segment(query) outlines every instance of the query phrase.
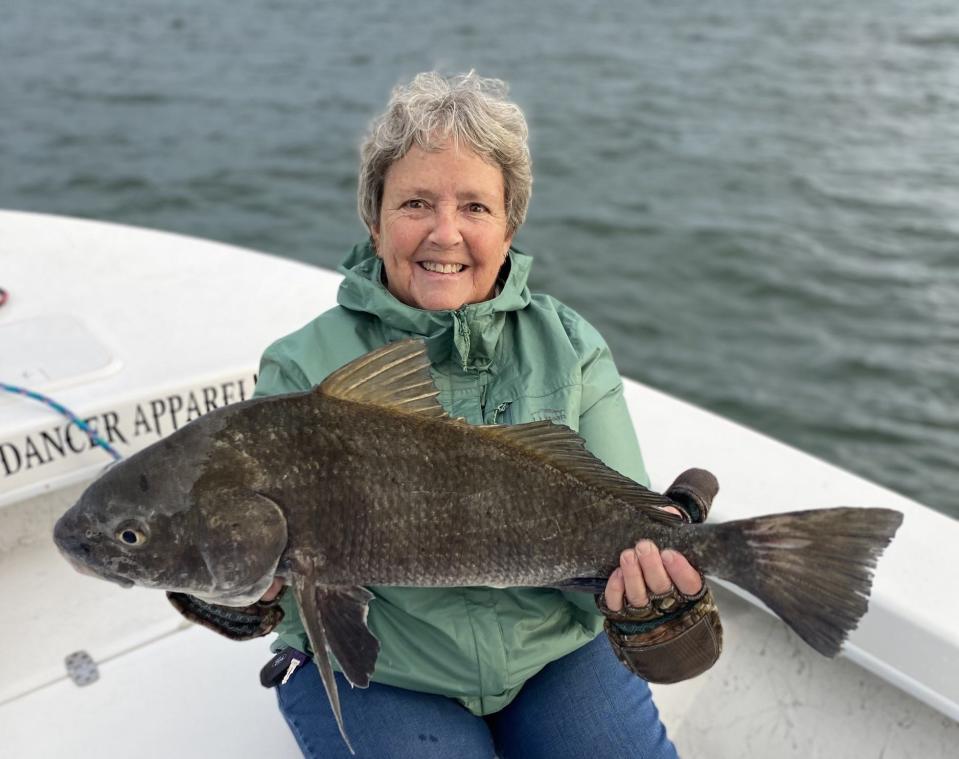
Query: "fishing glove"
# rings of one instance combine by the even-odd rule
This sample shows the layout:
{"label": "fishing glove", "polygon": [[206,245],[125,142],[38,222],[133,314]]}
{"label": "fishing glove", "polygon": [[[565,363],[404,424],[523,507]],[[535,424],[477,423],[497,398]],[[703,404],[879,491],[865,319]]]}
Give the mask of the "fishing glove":
{"label": "fishing glove", "polygon": [[[719,657],[722,646],[722,629],[718,611],[708,586],[704,579],[702,588],[696,595],[688,596],[673,588],[663,594],[650,594],[647,605],[639,609],[627,605],[618,613],[607,608],[604,595],[597,596],[597,605],[606,617],[605,628],[613,649],[617,656],[629,670],[652,683],[672,683],[695,677],[710,668]],[[717,479],[706,470],[690,469],[680,475],[665,494],[681,512],[687,522],[704,522],[718,487]]]}
{"label": "fishing glove", "polygon": [[248,606],[239,608],[213,604],[184,593],[167,592],[167,597],[176,610],[190,621],[205,627],[233,640],[248,640],[265,635],[272,631],[283,618],[284,613],[279,604],[279,596],[269,602],[259,601]]}

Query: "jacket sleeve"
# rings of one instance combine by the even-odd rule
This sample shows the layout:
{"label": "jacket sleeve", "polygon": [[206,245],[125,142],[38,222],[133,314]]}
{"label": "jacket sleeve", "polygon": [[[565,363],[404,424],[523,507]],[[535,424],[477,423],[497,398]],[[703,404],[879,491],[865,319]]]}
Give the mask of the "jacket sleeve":
{"label": "jacket sleeve", "polygon": [[[656,620],[638,625],[625,618],[620,619],[606,610],[600,594],[595,601],[585,593],[563,592],[567,599],[581,609],[599,610],[606,618],[604,627],[616,655],[629,670],[652,682],[675,682],[690,678],[708,669],[718,658],[722,644],[722,631],[718,613],[709,588],[705,584],[702,594],[671,614]],[[583,387],[579,432],[589,450],[610,467],[640,483],[649,486],[649,480],[623,393],[623,384],[608,347],[596,331],[583,321],[582,337],[584,342]]]}
{"label": "jacket sleeve", "polygon": [[312,385],[304,373],[296,363],[285,356],[275,343],[265,351],[261,359],[255,387],[253,397],[260,397],[308,390]]}
{"label": "jacket sleeve", "polygon": [[581,375],[582,389],[578,430],[588,450],[613,469],[648,487],[649,481],[638,442],[623,393],[623,384],[609,348],[598,332],[578,315],[567,313],[564,321],[574,347],[581,356]]}

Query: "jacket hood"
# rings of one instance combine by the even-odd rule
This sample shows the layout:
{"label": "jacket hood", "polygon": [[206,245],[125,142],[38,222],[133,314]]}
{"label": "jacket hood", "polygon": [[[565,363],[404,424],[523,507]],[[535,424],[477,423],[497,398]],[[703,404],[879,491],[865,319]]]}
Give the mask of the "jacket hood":
{"label": "jacket hood", "polygon": [[455,310],[428,311],[409,306],[396,299],[384,284],[382,260],[376,255],[368,241],[354,247],[339,268],[345,277],[339,288],[337,300],[342,307],[377,317],[385,330],[385,339],[390,342],[412,336],[425,338],[432,362],[437,363],[453,358],[453,353],[464,371],[486,371],[492,362],[508,313],[526,308],[531,298],[527,281],[533,258],[512,247],[508,253],[508,261],[500,271],[499,292],[494,298],[483,302],[465,305]]}

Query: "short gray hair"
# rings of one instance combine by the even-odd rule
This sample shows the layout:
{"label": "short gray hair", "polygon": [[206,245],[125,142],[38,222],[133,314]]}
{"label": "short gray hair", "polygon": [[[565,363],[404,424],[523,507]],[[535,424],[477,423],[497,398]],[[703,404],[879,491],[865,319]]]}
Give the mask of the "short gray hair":
{"label": "short gray hair", "polygon": [[481,77],[471,72],[446,78],[436,72],[420,73],[408,84],[395,87],[386,111],[372,122],[369,133],[362,144],[358,192],[358,208],[361,219],[371,229],[378,224],[386,174],[393,163],[405,156],[414,144],[426,151],[439,150],[447,141],[466,145],[482,158],[502,169],[508,234],[513,234],[525,219],[532,188],[532,176],[527,124],[521,109],[507,98],[508,86],[501,80]]}

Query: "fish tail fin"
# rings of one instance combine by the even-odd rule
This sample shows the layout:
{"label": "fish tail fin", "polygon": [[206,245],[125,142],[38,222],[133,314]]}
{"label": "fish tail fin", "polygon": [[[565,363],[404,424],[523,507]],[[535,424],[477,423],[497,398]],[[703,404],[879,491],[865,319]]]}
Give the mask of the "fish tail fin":
{"label": "fish tail fin", "polygon": [[903,516],[899,511],[865,508],[833,508],[765,516],[713,525],[722,550],[742,557],[711,573],[730,581],[754,594],[787,623],[804,640],[823,655],[835,657],[846,637],[866,612],[876,562],[901,524]]}

